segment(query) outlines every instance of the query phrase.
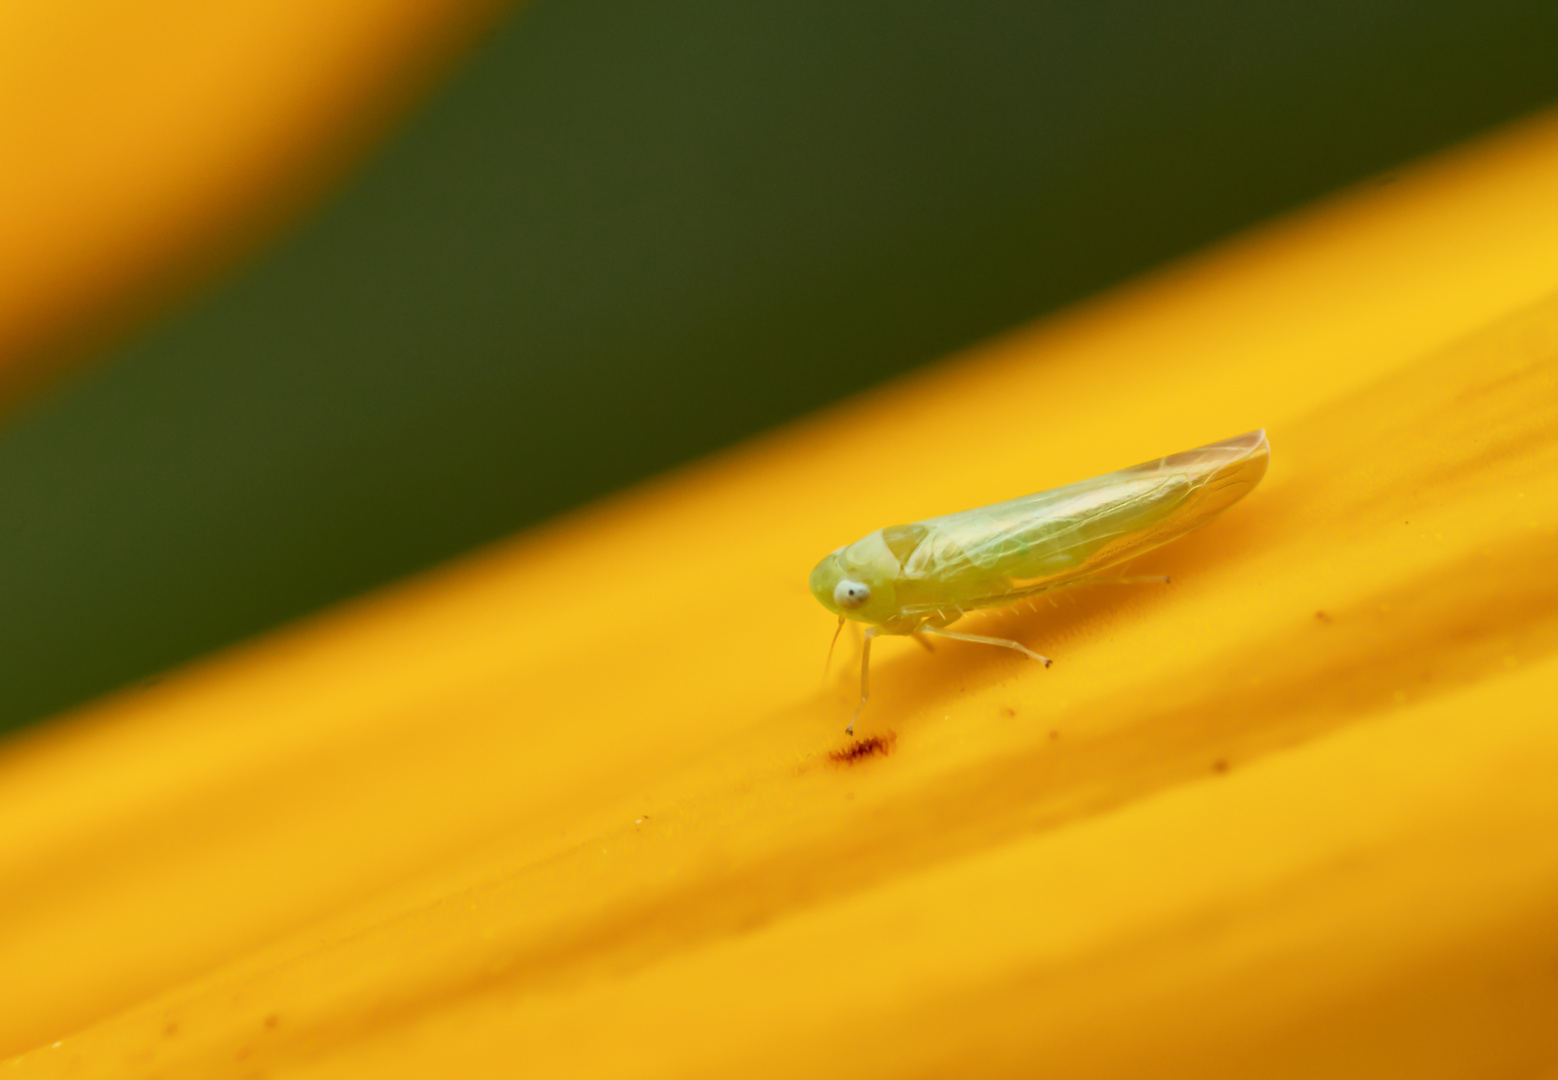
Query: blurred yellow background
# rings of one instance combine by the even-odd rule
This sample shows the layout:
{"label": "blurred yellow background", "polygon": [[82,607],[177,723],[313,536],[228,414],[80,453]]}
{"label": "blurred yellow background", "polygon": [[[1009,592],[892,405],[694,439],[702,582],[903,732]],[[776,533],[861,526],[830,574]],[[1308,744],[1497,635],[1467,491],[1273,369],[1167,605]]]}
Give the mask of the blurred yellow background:
{"label": "blurred yellow background", "polygon": [[48,371],[98,345],[167,296],[256,241],[339,173],[502,6],[495,0],[461,0],[437,5],[420,0],[330,0],[245,7],[170,0],[128,8],[86,0],[9,4],[0,10],[0,102],[0,145],[9,150],[0,178],[0,228],[7,256],[0,264],[0,401],[34,388]]}

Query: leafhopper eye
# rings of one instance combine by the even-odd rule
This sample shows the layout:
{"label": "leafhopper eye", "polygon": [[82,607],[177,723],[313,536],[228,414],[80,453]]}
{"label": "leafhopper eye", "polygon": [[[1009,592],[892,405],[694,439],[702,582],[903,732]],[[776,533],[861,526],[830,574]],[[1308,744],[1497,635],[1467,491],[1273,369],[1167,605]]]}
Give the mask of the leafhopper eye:
{"label": "leafhopper eye", "polygon": [[841,608],[852,610],[863,606],[871,600],[871,591],[865,583],[845,579],[838,582],[833,595],[835,603]]}

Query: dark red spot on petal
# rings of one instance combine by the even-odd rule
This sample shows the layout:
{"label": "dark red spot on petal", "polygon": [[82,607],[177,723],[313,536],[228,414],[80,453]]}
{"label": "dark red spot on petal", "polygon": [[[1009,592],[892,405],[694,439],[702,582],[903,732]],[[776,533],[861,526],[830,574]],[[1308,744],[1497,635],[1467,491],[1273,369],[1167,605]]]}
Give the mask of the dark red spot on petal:
{"label": "dark red spot on petal", "polygon": [[847,746],[829,753],[829,758],[836,763],[851,765],[871,757],[889,754],[892,750],[897,738],[895,733],[889,732],[884,735],[867,737],[853,740]]}

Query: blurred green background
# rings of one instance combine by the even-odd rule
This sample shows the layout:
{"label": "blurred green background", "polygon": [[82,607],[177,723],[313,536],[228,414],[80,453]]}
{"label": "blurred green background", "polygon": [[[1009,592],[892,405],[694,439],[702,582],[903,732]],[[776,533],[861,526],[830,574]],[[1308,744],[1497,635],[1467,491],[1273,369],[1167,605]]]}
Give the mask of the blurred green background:
{"label": "blurred green background", "polygon": [[267,251],[9,419],[0,434],[0,731],[19,725],[444,559],[867,387],[1272,215],[1558,100],[1558,3],[1499,0],[948,2],[642,2],[541,0],[511,16],[330,200]]}

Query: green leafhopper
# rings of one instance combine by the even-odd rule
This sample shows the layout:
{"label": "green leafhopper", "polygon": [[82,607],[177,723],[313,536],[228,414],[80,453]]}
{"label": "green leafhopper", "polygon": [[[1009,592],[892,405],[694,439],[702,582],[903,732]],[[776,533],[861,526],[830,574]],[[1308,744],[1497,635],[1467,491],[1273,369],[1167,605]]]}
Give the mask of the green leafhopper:
{"label": "green leafhopper", "polygon": [[1048,666],[1052,662],[1015,641],[950,631],[947,627],[970,611],[1002,606],[1053,589],[1091,583],[1168,580],[1101,577],[1100,573],[1196,529],[1248,493],[1265,476],[1270,449],[1263,429],[1100,476],[1001,503],[878,530],[829,554],[811,571],[810,588],[820,603],[838,616],[840,630],[846,619],[867,623],[862,653],[860,702],[845,731],[851,733],[869,693],[868,674],[871,639],[882,634],[944,637],[1012,648]]}

